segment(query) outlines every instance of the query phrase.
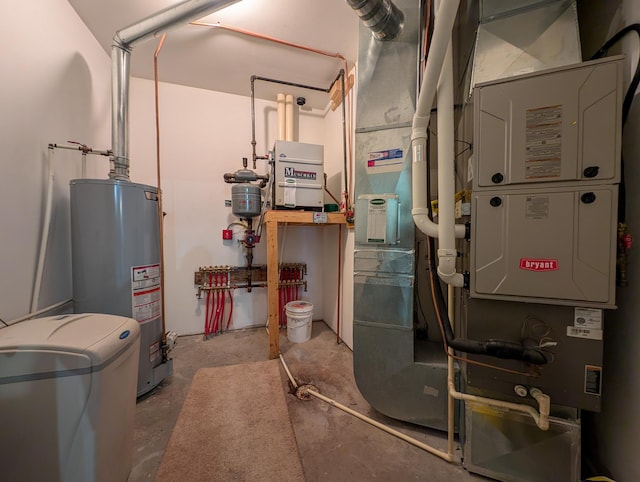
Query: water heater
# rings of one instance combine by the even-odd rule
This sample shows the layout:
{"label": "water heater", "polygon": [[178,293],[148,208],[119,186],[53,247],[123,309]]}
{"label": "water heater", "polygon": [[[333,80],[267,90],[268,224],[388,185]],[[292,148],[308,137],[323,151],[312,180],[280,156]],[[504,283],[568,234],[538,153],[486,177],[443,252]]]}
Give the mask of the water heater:
{"label": "water heater", "polygon": [[127,181],[82,179],[71,181],[71,209],[72,271],[75,308],[77,312],[107,313],[132,318],[139,322],[141,331],[141,341],[138,376],[137,397],[156,387],[166,376],[171,375],[171,362],[163,363],[162,348],[162,327],[159,226],[157,188]]}

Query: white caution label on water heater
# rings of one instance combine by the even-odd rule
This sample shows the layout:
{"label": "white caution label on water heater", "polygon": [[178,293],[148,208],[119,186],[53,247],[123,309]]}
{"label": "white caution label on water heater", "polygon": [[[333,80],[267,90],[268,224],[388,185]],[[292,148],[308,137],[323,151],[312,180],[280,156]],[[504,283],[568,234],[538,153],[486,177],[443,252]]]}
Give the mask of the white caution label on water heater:
{"label": "white caution label on water heater", "polygon": [[132,318],[141,323],[151,321],[161,316],[161,290],[160,263],[151,265],[137,266],[131,267],[132,312]]}

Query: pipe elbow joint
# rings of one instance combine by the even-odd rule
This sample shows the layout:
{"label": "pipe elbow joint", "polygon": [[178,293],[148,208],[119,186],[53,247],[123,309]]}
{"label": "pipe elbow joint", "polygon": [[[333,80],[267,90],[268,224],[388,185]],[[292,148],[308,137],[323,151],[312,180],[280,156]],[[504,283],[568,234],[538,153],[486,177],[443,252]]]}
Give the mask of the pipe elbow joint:
{"label": "pipe elbow joint", "polygon": [[438,250],[438,265],[437,272],[440,279],[449,285],[456,287],[464,287],[465,281],[463,274],[456,272],[456,266],[455,266],[457,255],[457,250]]}
{"label": "pipe elbow joint", "polygon": [[430,220],[427,208],[412,208],[412,215],[415,226],[424,234],[430,237],[437,238],[438,236],[438,226]]}
{"label": "pipe elbow joint", "polygon": [[413,126],[412,131],[411,138],[411,142],[413,143],[420,140],[427,140],[427,127],[429,123],[430,116],[425,117],[421,116],[414,116]]}
{"label": "pipe elbow joint", "polygon": [[464,275],[460,273],[446,274],[441,273],[438,267],[438,274],[441,280],[447,284],[456,287],[464,288],[465,284],[465,280]]}
{"label": "pipe elbow joint", "polygon": [[544,431],[548,430],[549,426],[550,402],[550,397],[542,392],[539,388],[530,388],[530,395],[538,402],[539,406],[539,412],[540,416],[538,422],[538,427]]}

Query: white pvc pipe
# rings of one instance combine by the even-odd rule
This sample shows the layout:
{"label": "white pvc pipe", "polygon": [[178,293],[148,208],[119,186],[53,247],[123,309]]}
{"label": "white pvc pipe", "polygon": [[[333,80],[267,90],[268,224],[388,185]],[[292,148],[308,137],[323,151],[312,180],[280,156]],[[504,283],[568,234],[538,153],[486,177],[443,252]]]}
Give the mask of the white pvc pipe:
{"label": "white pvc pipe", "polygon": [[286,130],[285,139],[288,141],[294,141],[294,118],[293,99],[293,95],[286,95],[285,100],[285,110]]}
{"label": "white pvc pipe", "polygon": [[317,398],[363,421],[419,448],[433,455],[435,455],[449,462],[453,462],[453,457],[454,456],[430,446],[418,440],[380,423],[329,398],[311,389],[306,392]]}
{"label": "white pvc pipe", "polygon": [[[463,393],[456,390],[454,379],[454,363],[453,359],[454,351],[449,346],[448,351],[448,366],[447,381],[449,396],[455,399],[504,409],[511,410],[530,415],[541,430],[546,431],[549,427],[550,397],[537,388],[530,388],[530,394],[538,403],[539,411],[528,405],[515,403]],[[453,303],[454,299],[453,293],[454,287],[448,286],[448,313],[450,322],[453,329],[455,315],[455,311]]]}
{"label": "white pvc pipe", "polygon": [[455,129],[454,116],[454,110],[452,44],[450,40],[445,56],[442,70],[440,74],[437,93],[438,127],[438,248],[437,252],[438,260],[438,266],[437,271],[440,278],[448,284],[459,287],[464,286],[464,276],[456,271],[457,251],[455,245],[455,158],[454,154],[455,146],[454,133]]}
{"label": "white pvc pipe", "polygon": [[[438,237],[438,226],[429,219],[428,202],[424,181],[427,175],[426,152],[427,129],[429,124],[431,109],[435,98],[437,83],[443,64],[450,39],[460,0],[447,0],[442,2],[436,13],[433,33],[428,56],[424,71],[423,82],[418,98],[416,112],[413,118],[411,143],[412,151],[412,191],[413,205],[412,214],[414,221],[419,230],[431,237]],[[466,229],[464,225],[455,225],[455,237],[464,238]],[[439,193],[440,197],[444,193]]]}
{"label": "white pvc pipe", "polygon": [[51,156],[53,151],[49,148],[47,158],[47,186],[45,194],[46,200],[44,216],[41,234],[39,252],[37,263],[31,302],[30,308],[30,312],[36,311],[38,307],[43,273],[51,221],[54,175]]}
{"label": "white pvc pipe", "polygon": [[73,299],[68,299],[63,301],[62,301],[55,304],[39,310],[34,312],[29,313],[21,317],[8,321],[7,324],[10,325],[24,321],[38,316],[45,313],[50,312],[56,309],[73,302]]}
{"label": "white pvc pipe", "polygon": [[285,99],[285,95],[279,92],[277,95],[277,140],[286,140],[286,122]]}
{"label": "white pvc pipe", "polygon": [[[430,446],[416,439],[402,433],[347,407],[344,405],[311,389],[307,389],[307,393],[365,422],[417,447],[441,458],[449,462],[453,462],[453,451],[446,453]],[[294,387],[298,389],[298,385],[292,375],[281,353],[279,357],[289,379]]]}

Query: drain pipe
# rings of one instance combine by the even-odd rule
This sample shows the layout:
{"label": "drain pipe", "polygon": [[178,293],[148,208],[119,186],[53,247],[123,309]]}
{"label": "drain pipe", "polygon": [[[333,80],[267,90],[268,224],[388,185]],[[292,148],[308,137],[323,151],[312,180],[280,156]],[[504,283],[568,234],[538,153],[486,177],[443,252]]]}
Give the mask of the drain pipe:
{"label": "drain pipe", "polygon": [[111,60],[112,60],[112,148],[111,168],[109,175],[109,179],[129,180],[129,143],[128,120],[130,70],[131,54],[133,47],[137,44],[159,33],[188,23],[237,2],[238,0],[188,0],[160,11],[134,24],[119,30],[115,35],[113,39]]}
{"label": "drain pipe", "polygon": [[334,407],[339,409],[367,423],[415,446],[427,452],[437,456],[448,462],[454,462],[453,450],[447,453],[430,446],[412,437],[406,435],[356,411],[332,399],[321,394],[313,388],[307,385],[299,386],[293,377],[281,353],[279,357],[283,367],[293,387],[298,391],[304,389],[304,395],[310,395],[323,401]]}
{"label": "drain pipe", "polygon": [[[479,396],[458,392],[455,386],[454,373],[454,352],[453,348],[447,347],[448,362],[447,383],[449,400],[454,399],[499,408],[505,410],[510,410],[530,415],[540,430],[547,431],[549,427],[550,403],[550,397],[537,388],[533,387],[529,389],[529,394],[538,404],[538,410],[528,405],[509,402],[496,399]],[[454,286],[448,285],[448,309],[449,321],[444,320],[443,323],[450,323],[453,327],[455,314],[454,303]],[[449,427],[452,427],[453,422],[452,411],[449,414]],[[452,406],[451,401],[448,406]]]}

